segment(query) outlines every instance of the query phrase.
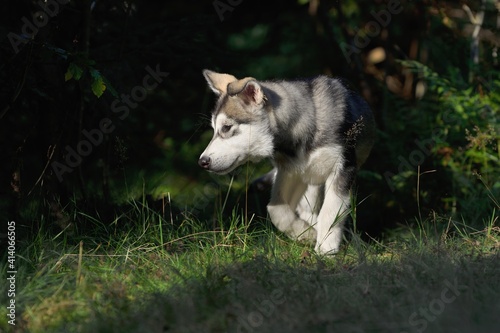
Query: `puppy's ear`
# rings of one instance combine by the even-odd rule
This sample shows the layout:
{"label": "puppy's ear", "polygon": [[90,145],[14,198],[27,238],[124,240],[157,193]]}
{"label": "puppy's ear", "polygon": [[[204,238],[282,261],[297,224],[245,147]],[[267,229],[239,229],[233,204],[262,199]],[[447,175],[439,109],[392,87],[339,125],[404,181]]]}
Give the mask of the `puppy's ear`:
{"label": "puppy's ear", "polygon": [[227,88],[228,84],[232,82],[237,81],[237,78],[232,75],[228,74],[218,73],[205,69],[203,70],[203,74],[208,84],[208,85],[215,94],[220,95],[227,93]]}
{"label": "puppy's ear", "polygon": [[246,104],[261,104],[265,99],[262,89],[258,82],[252,77],[248,77],[228,84],[227,89],[229,95],[232,96],[236,95],[242,99]]}

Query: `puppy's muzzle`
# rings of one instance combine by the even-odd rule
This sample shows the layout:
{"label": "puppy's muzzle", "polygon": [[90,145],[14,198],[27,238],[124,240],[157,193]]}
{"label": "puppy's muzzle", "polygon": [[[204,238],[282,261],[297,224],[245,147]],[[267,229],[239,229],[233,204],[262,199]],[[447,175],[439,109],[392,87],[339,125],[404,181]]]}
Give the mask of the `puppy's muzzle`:
{"label": "puppy's muzzle", "polygon": [[206,156],[201,156],[199,160],[198,161],[199,166],[203,168],[204,169],[208,170],[209,169],[211,164],[211,160],[210,157]]}

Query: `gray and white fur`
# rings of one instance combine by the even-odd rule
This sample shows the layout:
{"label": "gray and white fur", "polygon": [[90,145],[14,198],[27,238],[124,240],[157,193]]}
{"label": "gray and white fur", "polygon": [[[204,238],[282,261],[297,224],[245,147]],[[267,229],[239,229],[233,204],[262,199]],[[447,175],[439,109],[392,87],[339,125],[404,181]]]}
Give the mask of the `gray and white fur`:
{"label": "gray and white fur", "polygon": [[290,81],[259,81],[250,77],[239,80],[231,75],[204,70],[203,73],[210,87],[218,97],[212,116],[213,138],[199,159],[199,165],[209,171],[224,174],[249,161],[257,161],[263,158],[271,158],[275,167],[274,182],[270,202],[267,208],[272,222],[278,229],[294,239],[313,241],[317,252],[321,254],[333,254],[339,251],[344,221],[349,211],[349,193],[357,171],[367,158],[374,142],[375,126],[371,110],[363,99],[338,79],[321,76],[310,79]]}

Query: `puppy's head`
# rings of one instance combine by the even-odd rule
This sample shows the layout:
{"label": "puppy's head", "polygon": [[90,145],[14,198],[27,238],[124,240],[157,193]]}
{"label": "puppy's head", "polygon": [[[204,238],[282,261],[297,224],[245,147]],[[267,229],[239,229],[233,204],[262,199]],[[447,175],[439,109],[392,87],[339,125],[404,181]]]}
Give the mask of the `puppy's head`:
{"label": "puppy's head", "polygon": [[246,162],[259,160],[265,157],[271,156],[273,149],[273,138],[269,131],[269,122],[265,106],[266,98],[262,86],[253,78],[249,77],[239,80],[232,75],[213,72],[205,69],[203,73],[210,88],[219,97],[212,114],[212,126],[214,130],[213,138],[199,159],[199,165],[206,170],[221,174],[227,173]]}

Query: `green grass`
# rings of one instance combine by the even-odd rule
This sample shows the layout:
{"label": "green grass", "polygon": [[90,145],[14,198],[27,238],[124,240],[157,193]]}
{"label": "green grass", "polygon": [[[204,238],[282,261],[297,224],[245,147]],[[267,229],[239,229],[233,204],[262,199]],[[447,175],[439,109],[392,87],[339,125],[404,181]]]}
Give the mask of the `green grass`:
{"label": "green grass", "polygon": [[[290,241],[267,223],[253,220],[248,229],[241,214],[234,212],[232,218],[219,222],[218,231],[211,230],[212,223],[187,219],[177,226],[147,207],[144,202],[131,202],[129,214],[117,217],[113,224],[106,226],[93,217],[82,216],[94,225],[92,233],[75,230],[71,237],[42,230],[32,241],[17,243],[16,310],[16,327],[8,325],[5,305],[0,310],[0,331],[13,332],[421,332],[497,332],[500,325],[500,285],[497,280],[500,275],[500,232],[495,210],[482,230],[473,230],[457,220],[436,218],[420,222],[415,228],[404,227],[387,236],[382,242],[365,243],[355,234],[350,234],[340,253],[333,257],[321,257],[314,254],[309,246]],[[6,287],[2,287],[0,299],[7,305]],[[8,267],[4,257],[0,266],[4,277]],[[134,227],[122,227],[128,219],[137,222]]]}

